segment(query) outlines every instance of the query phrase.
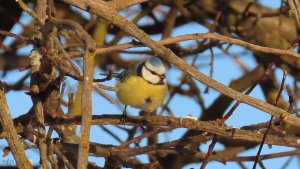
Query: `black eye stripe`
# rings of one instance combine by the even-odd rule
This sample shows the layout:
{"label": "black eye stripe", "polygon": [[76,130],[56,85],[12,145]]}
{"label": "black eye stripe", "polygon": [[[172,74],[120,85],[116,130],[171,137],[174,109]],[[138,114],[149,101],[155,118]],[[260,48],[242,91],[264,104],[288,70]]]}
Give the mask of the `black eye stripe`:
{"label": "black eye stripe", "polygon": [[165,78],[165,74],[159,75],[161,74],[158,74],[154,71],[153,71],[146,66],[146,64],[143,66],[152,74],[160,77],[160,79],[164,79]]}
{"label": "black eye stripe", "polygon": [[145,65],[144,66],[150,73],[154,75],[159,75],[154,71],[153,71],[150,69]]}

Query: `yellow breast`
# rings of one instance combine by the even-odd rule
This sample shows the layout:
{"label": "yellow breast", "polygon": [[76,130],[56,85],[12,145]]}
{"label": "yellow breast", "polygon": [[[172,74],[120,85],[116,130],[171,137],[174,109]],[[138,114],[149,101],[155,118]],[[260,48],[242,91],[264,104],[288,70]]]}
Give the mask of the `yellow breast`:
{"label": "yellow breast", "polygon": [[168,90],[167,85],[156,85],[150,84],[142,78],[138,76],[132,76],[122,82],[118,82],[117,87],[118,88],[117,95],[118,99],[124,104],[143,109],[143,110],[151,112],[152,111],[162,104]]}

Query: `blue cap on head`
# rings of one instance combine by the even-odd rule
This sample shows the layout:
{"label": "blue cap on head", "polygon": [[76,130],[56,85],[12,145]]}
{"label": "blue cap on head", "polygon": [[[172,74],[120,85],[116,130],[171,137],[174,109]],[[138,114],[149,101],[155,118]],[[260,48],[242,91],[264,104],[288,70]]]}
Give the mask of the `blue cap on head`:
{"label": "blue cap on head", "polygon": [[159,58],[155,57],[151,57],[149,60],[149,63],[153,65],[159,65],[163,66],[163,64],[161,60]]}
{"label": "blue cap on head", "polygon": [[146,67],[160,75],[164,74],[165,73],[165,69],[164,65],[160,59],[156,57],[152,57],[148,59],[145,64],[146,66]]}

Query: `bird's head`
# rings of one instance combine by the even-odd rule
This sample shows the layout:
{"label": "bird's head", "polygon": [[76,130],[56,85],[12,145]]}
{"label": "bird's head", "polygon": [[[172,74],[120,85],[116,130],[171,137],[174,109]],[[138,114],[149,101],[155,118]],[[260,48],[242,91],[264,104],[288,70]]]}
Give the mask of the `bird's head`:
{"label": "bird's head", "polygon": [[138,75],[140,76],[148,82],[152,84],[161,85],[166,84],[166,79],[165,74],[166,70],[164,65],[160,59],[156,57],[152,57],[141,63],[137,71],[138,71]]}

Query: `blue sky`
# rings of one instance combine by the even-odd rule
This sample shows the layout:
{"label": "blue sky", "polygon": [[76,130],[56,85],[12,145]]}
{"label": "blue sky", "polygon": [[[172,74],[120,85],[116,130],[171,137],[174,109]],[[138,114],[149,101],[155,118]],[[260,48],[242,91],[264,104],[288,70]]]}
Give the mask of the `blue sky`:
{"label": "blue sky", "polygon": [[[242,70],[233,62],[232,57],[223,55],[221,51],[215,50],[216,57],[215,58],[213,78],[226,85],[228,85],[232,79],[235,79],[243,75]],[[230,119],[225,124],[236,127],[262,122],[269,120],[270,115],[244,104],[241,104]],[[176,117],[186,116],[191,115],[199,118],[201,111],[197,103],[190,98],[180,96],[177,96],[171,101],[170,106]],[[8,102],[13,117],[16,117],[26,112],[32,105],[30,98],[21,90],[16,92],[8,92],[7,97]],[[122,114],[122,108],[112,104],[95,93],[93,95],[93,114]],[[103,144],[110,144],[117,145],[120,143],[113,139],[105,132],[97,126],[92,127],[91,141],[99,142]],[[202,33],[209,32],[205,28],[195,23],[191,23],[177,29],[173,32],[172,36],[182,35],[188,33]],[[180,138],[187,129],[177,129],[169,133],[159,135],[160,141],[170,141]],[[210,52],[205,52],[200,55],[201,59],[197,63],[202,66],[198,69],[207,75],[209,74],[210,66],[209,68]],[[207,95],[203,93],[206,86],[199,82],[197,83],[200,87],[202,94],[205,99],[206,106],[208,106],[221,94],[211,89]],[[169,83],[174,84],[178,83],[178,78],[181,73],[177,68],[171,67],[167,73],[167,79]],[[20,78],[27,72],[11,71],[8,76],[1,77],[1,81],[11,83]],[[228,163],[225,165],[218,162],[210,162],[206,168],[209,169],[219,168],[217,169],[228,168],[234,169],[240,167],[235,163]],[[273,160],[268,160],[262,161],[267,168],[279,168],[287,159],[287,157]],[[237,56],[242,60],[250,70],[256,67],[255,61],[249,53]],[[278,146],[274,146],[270,149],[265,145],[261,154],[267,154],[277,152],[285,151],[294,149]],[[36,164],[38,164],[38,150],[27,150],[26,152],[29,158]],[[113,126],[105,126],[107,127],[122,138],[128,137],[123,131]],[[280,0],[265,0],[260,2],[272,7],[276,7],[280,5]],[[261,89],[257,86],[251,94],[251,96],[264,100],[264,97],[261,93]],[[0,159],[0,165],[8,163],[14,163],[11,153],[9,156]],[[73,79],[67,78],[67,86],[75,91],[77,86]],[[244,49],[238,46],[234,46],[230,48],[230,52],[234,54],[239,54]],[[288,168],[297,168],[299,162],[297,158],[293,158]],[[257,147],[239,155],[255,155],[257,151]],[[91,160],[102,166],[104,159],[92,157]],[[137,115],[138,110],[130,107],[126,110],[132,115]],[[30,19],[27,14],[23,14],[22,23],[26,24]],[[191,164],[184,167],[186,169],[200,167],[200,163],[196,164]],[[199,146],[202,151],[207,152],[209,143]],[[21,26],[17,24],[12,31],[16,33],[20,32]],[[19,51],[23,53],[29,53],[32,47],[28,47]],[[288,76],[285,82],[293,86],[292,78]],[[5,140],[0,140],[0,146],[4,147],[8,145]],[[115,80],[103,83],[111,86],[115,86]],[[282,76],[282,71],[278,69],[276,73],[279,80]],[[221,150],[225,148],[218,143],[214,150]],[[193,45],[193,41],[182,42],[183,45]],[[246,164],[250,169],[254,162],[247,162]],[[115,92],[108,92],[108,94],[115,98]],[[122,40],[122,43],[131,41],[131,38]],[[129,58],[136,57],[142,56],[130,56],[125,55],[123,56]],[[283,94],[286,100],[288,100],[285,90]],[[9,44],[11,40],[7,39],[4,44]],[[156,36],[152,38],[158,40],[161,36]],[[100,70],[96,70],[95,76],[100,73]],[[139,159],[146,160],[143,154]],[[146,144],[146,140],[143,140],[142,146]],[[191,62],[191,58],[187,58],[187,62]]]}

